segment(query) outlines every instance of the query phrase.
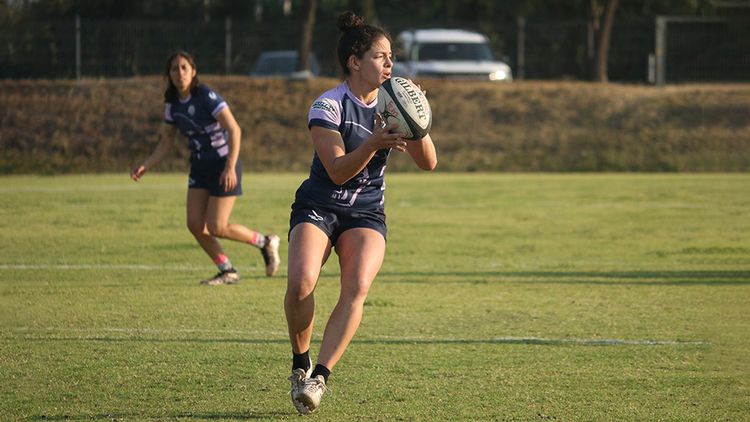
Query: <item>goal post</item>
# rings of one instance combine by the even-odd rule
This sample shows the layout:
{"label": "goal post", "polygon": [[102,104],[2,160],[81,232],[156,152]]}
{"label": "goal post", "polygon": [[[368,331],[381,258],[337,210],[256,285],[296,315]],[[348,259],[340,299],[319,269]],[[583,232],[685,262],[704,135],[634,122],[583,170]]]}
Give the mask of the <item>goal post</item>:
{"label": "goal post", "polygon": [[750,19],[733,19],[721,17],[701,17],[657,16],[655,24],[655,51],[651,62],[653,78],[652,82],[659,86],[675,82],[703,82],[750,81]]}

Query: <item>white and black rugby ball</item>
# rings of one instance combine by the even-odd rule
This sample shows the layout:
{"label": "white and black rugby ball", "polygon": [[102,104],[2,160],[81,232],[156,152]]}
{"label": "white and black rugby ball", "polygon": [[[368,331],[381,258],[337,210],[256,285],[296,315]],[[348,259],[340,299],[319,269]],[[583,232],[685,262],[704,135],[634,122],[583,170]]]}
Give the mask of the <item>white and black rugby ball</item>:
{"label": "white and black rugby ball", "polygon": [[405,139],[414,140],[420,139],[429,133],[432,123],[432,115],[429,103],[421,89],[408,79],[397,77],[392,77],[382,83],[378,93],[377,111],[382,117],[386,125],[398,122],[399,127],[396,131],[403,133]]}

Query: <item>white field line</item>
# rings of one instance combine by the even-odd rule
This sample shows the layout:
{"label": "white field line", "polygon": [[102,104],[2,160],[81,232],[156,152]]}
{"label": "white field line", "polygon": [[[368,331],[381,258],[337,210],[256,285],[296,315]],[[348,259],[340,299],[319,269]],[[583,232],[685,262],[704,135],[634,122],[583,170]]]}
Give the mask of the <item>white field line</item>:
{"label": "white field line", "polygon": [[437,338],[406,337],[402,338],[396,337],[382,337],[378,340],[387,340],[404,342],[425,343],[433,342],[460,343],[480,342],[482,343],[513,344],[546,345],[579,345],[594,346],[599,345],[606,346],[629,345],[708,345],[710,342],[700,341],[666,340],[662,339],[622,339],[600,338],[585,339],[581,338],[558,338],[524,337],[506,336],[504,337],[496,337],[484,339],[459,339]]}
{"label": "white field line", "polygon": [[[172,183],[156,183],[134,182],[119,184],[86,185],[84,182],[77,184],[46,186],[0,186],[0,193],[59,193],[82,192],[116,192],[131,191],[136,192],[145,190],[154,191],[174,191],[182,188],[182,192],[186,192],[188,182],[186,174],[183,181]],[[279,188],[275,186],[267,186],[253,185],[253,191],[274,191]]]}
{"label": "white field line", "polygon": [[[672,340],[668,339],[655,339],[567,338],[521,337],[512,336],[485,338],[460,338],[416,337],[374,336],[353,341],[356,343],[391,342],[408,344],[433,343],[458,343],[515,344],[540,345],[569,345],[592,346],[671,346],[694,345],[707,345],[711,343],[704,341]],[[233,335],[246,337],[259,336],[271,337],[269,341],[283,340],[287,338],[287,333],[279,331],[270,331],[256,332],[237,330],[178,328],[161,329],[155,328],[123,328],[113,327],[91,328],[65,328],[53,327],[43,328],[21,327],[10,327],[9,331],[17,333],[54,333],[58,334],[75,333],[83,336],[76,339],[83,340],[91,340],[102,333],[115,333],[133,335],[145,334],[166,335],[192,334]],[[238,337],[238,341],[244,340]],[[36,339],[46,339],[42,337]]]}
{"label": "white field line", "polygon": [[0,186],[0,193],[28,193],[32,192],[47,193],[80,192],[107,192],[126,191],[149,190],[173,190],[180,187],[187,187],[187,179],[185,183],[175,184],[146,184],[133,182],[129,184],[84,185],[86,184],[57,186]]}
{"label": "white field line", "polygon": [[286,338],[288,333],[279,331],[275,332],[270,332],[266,331],[260,332],[252,332],[244,330],[220,329],[173,328],[166,329],[150,328],[146,327],[140,328],[126,328],[112,327],[90,328],[72,328],[50,327],[43,328],[23,327],[11,327],[10,331],[16,332],[37,333],[81,333],[91,335],[106,333],[139,334],[157,334],[161,335],[180,334],[211,334],[242,335],[247,336],[260,334],[277,336],[280,338]]}
{"label": "white field line", "polygon": [[165,334],[190,333],[202,333],[243,334],[247,334],[247,331],[235,330],[213,330],[201,329],[179,328],[164,329],[144,328],[97,328],[93,329],[77,328],[60,328],[54,327],[42,328],[20,327],[13,327],[10,331],[27,332],[67,332],[88,333],[113,332],[130,334],[145,333]]}
{"label": "white field line", "polygon": [[196,271],[205,269],[205,266],[200,267],[183,265],[153,265],[131,264],[0,264],[0,270],[91,270],[95,269],[118,270],[135,270],[158,271],[162,270],[175,271]]}

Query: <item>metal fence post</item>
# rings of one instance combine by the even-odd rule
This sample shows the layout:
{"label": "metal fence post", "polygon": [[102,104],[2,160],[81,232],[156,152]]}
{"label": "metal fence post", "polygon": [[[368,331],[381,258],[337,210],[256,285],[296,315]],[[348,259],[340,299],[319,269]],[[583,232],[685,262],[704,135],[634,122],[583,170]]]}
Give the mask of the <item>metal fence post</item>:
{"label": "metal fence post", "polygon": [[76,76],[76,80],[80,81],[81,77],[81,34],[80,15],[76,14],[75,19],[75,58]]}
{"label": "metal fence post", "polygon": [[227,16],[225,22],[225,74],[229,75],[231,71],[231,30],[232,22],[231,17]]}
{"label": "metal fence post", "polygon": [[522,80],[525,79],[525,30],[526,22],[525,17],[519,16],[517,20],[518,31],[517,38],[517,62],[516,79]]}
{"label": "metal fence post", "polygon": [[666,64],[665,53],[666,55],[666,26],[667,18],[659,16],[656,19],[655,44],[655,81],[657,86],[662,86],[665,84]]}

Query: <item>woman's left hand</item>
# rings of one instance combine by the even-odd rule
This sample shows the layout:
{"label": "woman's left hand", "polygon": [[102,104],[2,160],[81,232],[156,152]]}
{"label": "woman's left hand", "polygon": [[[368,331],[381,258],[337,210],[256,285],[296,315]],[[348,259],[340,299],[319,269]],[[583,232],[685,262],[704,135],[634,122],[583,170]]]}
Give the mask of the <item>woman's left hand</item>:
{"label": "woman's left hand", "polygon": [[225,168],[222,173],[220,177],[220,182],[224,187],[226,193],[232,190],[236,187],[237,183],[236,173],[234,168]]}

